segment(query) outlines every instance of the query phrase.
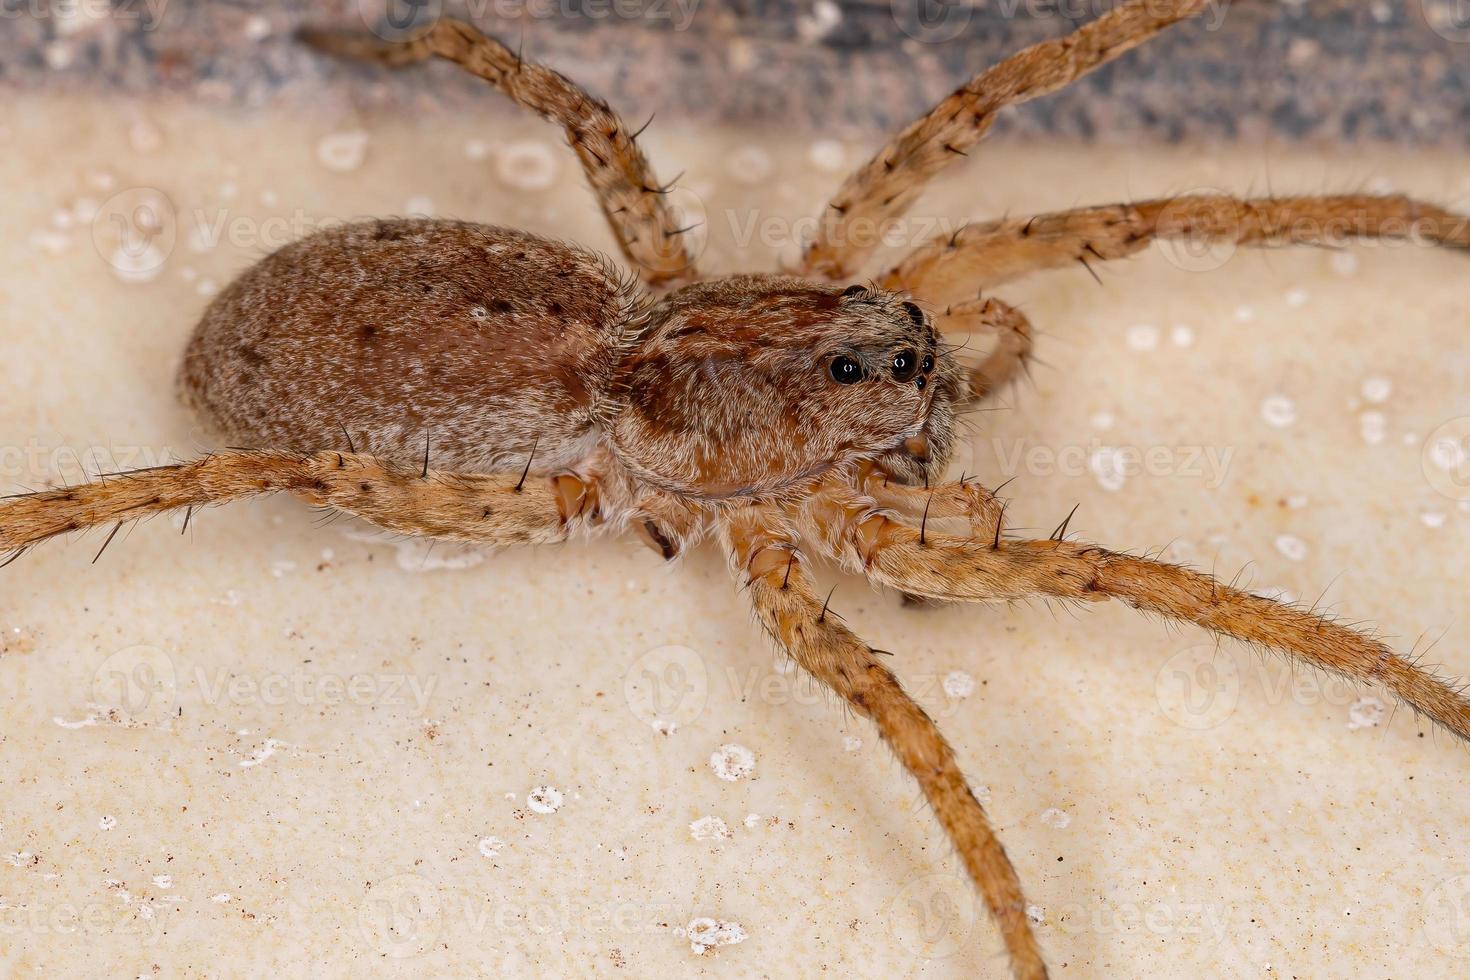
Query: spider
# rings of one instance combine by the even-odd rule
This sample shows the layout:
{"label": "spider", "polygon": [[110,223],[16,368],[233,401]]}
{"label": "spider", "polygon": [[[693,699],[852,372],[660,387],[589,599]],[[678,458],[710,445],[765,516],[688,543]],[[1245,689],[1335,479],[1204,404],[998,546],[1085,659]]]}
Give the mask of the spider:
{"label": "spider", "polygon": [[[873,724],[918,784],[995,921],[1017,978],[1047,975],[1018,877],[942,734],[875,651],[830,611],[807,566],[817,556],[922,601],[1111,600],[1293,657],[1299,663],[1377,685],[1456,735],[1470,740],[1470,704],[1455,687],[1370,637],[1312,611],[1240,591],[1197,571],[1071,539],[1066,519],[1045,539],[1007,534],[1004,500],[970,479],[942,483],[959,413],[986,401],[1027,366],[1033,330],[1019,310],[979,292],[1036,272],[1127,258],[1163,237],[1258,246],[1328,243],[1327,229],[1470,248],[1465,219],[1404,197],[1179,198],[991,221],[928,242],[867,284],[853,282],[876,243],[854,231],[897,218],[936,173],[965,156],[1005,107],[1052,92],[1206,7],[1206,0],[1134,0],[1061,37],[1028,48],[975,77],[897,135],[839,188],[796,267],[781,274],[702,278],[665,196],[629,127],[605,104],[465,23],[442,18],[417,37],[394,42],[310,29],[302,39],[325,52],[397,67],[445,57],[564,128],[633,274],[583,248],[510,229],[435,219],[368,220],[319,232],[267,256],[214,299],[189,342],[179,380],[185,401],[241,449],[0,502],[0,551],[13,560],[48,537],[112,524],[103,549],[127,521],[279,491],[403,534],[494,545],[545,544],[631,530],[670,561],[714,536],[761,625],[795,662]],[[962,366],[945,333],[991,333],[998,346],[971,368]],[[939,520],[967,523],[969,533],[941,533]]]}

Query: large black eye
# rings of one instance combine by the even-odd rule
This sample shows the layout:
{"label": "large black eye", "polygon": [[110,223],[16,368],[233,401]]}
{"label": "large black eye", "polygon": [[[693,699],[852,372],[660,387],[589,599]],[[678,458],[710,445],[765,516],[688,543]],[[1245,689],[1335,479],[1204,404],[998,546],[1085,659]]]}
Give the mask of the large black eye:
{"label": "large black eye", "polygon": [[851,384],[864,380],[865,374],[862,364],[858,361],[848,356],[837,356],[830,362],[829,373],[833,380],[839,384]]}
{"label": "large black eye", "polygon": [[890,365],[894,378],[901,382],[909,381],[918,369],[919,362],[918,355],[911,349],[904,349],[894,354]]}
{"label": "large black eye", "polygon": [[842,291],[841,296],[845,298],[860,294],[867,293],[867,288],[859,284],[855,284],[847,287]]}
{"label": "large black eye", "polygon": [[915,304],[911,302],[905,302],[903,306],[909,317],[916,326],[923,326],[925,323],[925,318],[921,309]]}

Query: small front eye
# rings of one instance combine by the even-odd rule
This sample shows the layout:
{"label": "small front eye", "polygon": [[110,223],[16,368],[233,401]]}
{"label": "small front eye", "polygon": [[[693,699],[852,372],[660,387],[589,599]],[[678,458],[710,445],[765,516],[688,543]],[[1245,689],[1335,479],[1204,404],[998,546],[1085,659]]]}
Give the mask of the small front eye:
{"label": "small front eye", "polygon": [[845,356],[839,356],[830,361],[829,372],[833,380],[839,384],[847,385],[862,381],[866,375],[861,363],[853,358]]}
{"label": "small front eye", "polygon": [[890,365],[894,378],[901,382],[905,382],[912,378],[918,368],[919,361],[916,352],[910,349],[905,349],[894,354]]}
{"label": "small front eye", "polygon": [[926,354],[921,363],[921,369],[922,373],[927,374],[931,373],[934,367],[934,360],[932,355]]}

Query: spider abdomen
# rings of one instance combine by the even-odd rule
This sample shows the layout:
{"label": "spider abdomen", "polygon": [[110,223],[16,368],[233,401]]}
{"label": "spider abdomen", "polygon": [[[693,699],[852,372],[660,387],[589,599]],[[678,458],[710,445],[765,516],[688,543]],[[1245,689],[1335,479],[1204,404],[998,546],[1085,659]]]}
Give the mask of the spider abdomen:
{"label": "spider abdomen", "polygon": [[619,344],[638,311],[641,291],[604,258],[580,248],[510,229],[447,220],[394,219],[359,222],[321,231],[276,251],[240,276],[210,304],[188,344],[179,379],[184,399],[234,444],[309,451],[354,448],[400,462],[422,461],[427,446],[435,468],[484,473],[522,465],[534,444],[537,469],[573,465],[596,439],[596,413],[616,366]]}

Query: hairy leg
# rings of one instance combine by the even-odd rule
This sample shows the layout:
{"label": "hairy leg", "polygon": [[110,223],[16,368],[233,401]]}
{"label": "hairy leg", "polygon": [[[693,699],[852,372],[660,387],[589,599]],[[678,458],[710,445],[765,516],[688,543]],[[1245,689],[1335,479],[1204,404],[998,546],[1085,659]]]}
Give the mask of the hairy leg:
{"label": "hairy leg", "polygon": [[799,273],[839,280],[852,276],[879,242],[884,225],[905,212],[931,179],[984,136],[1002,108],[1051,93],[1154,36],[1168,26],[1203,11],[1210,0],[1134,0],[1107,13],[1069,35],[1030,46],[971,79],[922,118],[909,125],[844,182],[828,206],[813,241],[806,248]]}
{"label": "hairy leg", "polygon": [[[978,404],[987,400],[1026,371],[1033,355],[1034,345],[1033,329],[1029,319],[1014,307],[997,299],[983,297],[949,304],[935,319],[937,328],[946,333],[990,333],[996,336],[996,346],[977,364],[968,370],[969,405]],[[889,288],[903,289],[926,301],[927,296],[903,286],[890,286]]]}
{"label": "hairy leg", "polygon": [[730,511],[721,526],[721,535],[734,572],[747,587],[754,610],[764,628],[798,664],[875,724],[883,738],[917,781],[1000,928],[1016,978],[1045,978],[1046,969],[1026,915],[1021,885],[979,802],[973,797],[951,749],[931,718],[905,693],[894,675],[880,663],[874,651],[828,613],[812,588],[796,548],[794,531],[779,512],[754,505]]}
{"label": "hairy leg", "polygon": [[603,100],[593,98],[561,74],[531,62],[463,21],[441,18],[422,37],[394,44],[361,35],[306,28],[299,35],[306,43],[327,53],[396,67],[414,64],[435,56],[450,60],[494,85],[519,104],[563,126],[626,259],[638,269],[643,279],[651,285],[670,285],[698,277],[693,262],[680,237],[690,229],[678,227],[666,198],[669,188],[660,186],[636,141],[637,136]]}
{"label": "hairy leg", "polygon": [[879,280],[886,288],[901,289],[930,304],[942,305],[1042,270],[1084,267],[1137,254],[1159,239],[1185,240],[1192,246],[1234,245],[1262,247],[1296,245],[1341,246],[1368,239],[1406,240],[1461,249],[1470,248],[1470,217],[1454,214],[1433,205],[1400,196],[1341,195],[1242,199],[1227,196],[1201,195],[1147,201],[1135,204],[1085,208],[969,226],[953,234],[921,245]]}
{"label": "hairy leg", "polygon": [[1047,540],[1007,540],[999,533],[990,540],[918,533],[912,526],[879,512],[870,498],[834,482],[818,492],[803,510],[804,532],[822,543],[827,553],[873,580],[907,592],[936,599],[979,601],[1041,598],[1086,602],[1117,598],[1142,611],[1198,625],[1215,633],[1288,654],[1300,661],[1359,682],[1380,684],[1408,705],[1466,740],[1470,740],[1470,702],[1450,683],[1422,669],[1373,638],[1316,613],[1237,590],[1191,569],[1064,540],[1065,525]]}
{"label": "hairy leg", "polygon": [[0,499],[0,554],[15,556],[51,537],[107,524],[117,525],[182,508],[192,509],[266,493],[286,492],[314,504],[355,514],[383,528],[404,534],[500,545],[550,543],[566,539],[572,531],[598,520],[597,484],[570,475],[520,481],[513,475],[459,475],[429,470],[410,472],[392,469],[371,456],[330,452],[310,454],[231,450],[186,463],[116,474],[81,485]]}

